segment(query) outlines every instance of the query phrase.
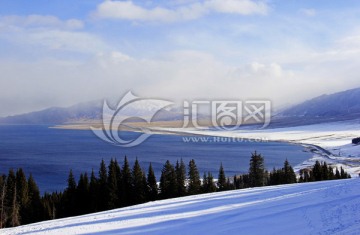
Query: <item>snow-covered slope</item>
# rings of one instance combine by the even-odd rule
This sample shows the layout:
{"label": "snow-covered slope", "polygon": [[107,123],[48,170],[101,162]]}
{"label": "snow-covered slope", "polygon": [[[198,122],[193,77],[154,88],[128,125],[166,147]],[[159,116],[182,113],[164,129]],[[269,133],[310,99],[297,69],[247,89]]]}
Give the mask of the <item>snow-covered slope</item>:
{"label": "snow-covered slope", "polygon": [[9,229],[0,230],[0,234],[183,234],[301,234],[360,234],[360,179],[356,179],[329,181],[310,183],[275,186],[206,194],[152,202],[140,205],[98,213],[50,221]]}
{"label": "snow-covered slope", "polygon": [[358,101],[360,97],[360,88],[358,88],[327,95],[322,95],[294,106],[285,110],[281,114],[282,116],[301,117],[307,117],[305,118],[314,117],[323,118],[347,116],[347,117],[354,118],[358,117],[360,112],[360,104]]}

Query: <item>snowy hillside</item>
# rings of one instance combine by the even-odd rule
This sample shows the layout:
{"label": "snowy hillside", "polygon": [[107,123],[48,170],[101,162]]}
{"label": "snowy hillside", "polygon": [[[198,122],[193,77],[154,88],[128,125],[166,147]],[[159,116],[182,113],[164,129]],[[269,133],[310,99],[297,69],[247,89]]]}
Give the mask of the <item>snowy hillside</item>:
{"label": "snowy hillside", "polygon": [[0,230],[0,234],[290,234],[359,234],[360,228],[360,179],[356,179],[331,181],[264,187],[208,194],[158,201],[130,207],[76,217],[43,222],[15,228]]}
{"label": "snowy hillside", "polygon": [[322,95],[294,106],[290,108],[283,111],[281,115],[285,116],[289,116],[312,117],[319,117],[324,118],[344,116],[348,116],[354,118],[358,117],[360,110],[360,105],[358,101],[360,97],[360,88],[358,88],[327,95]]}

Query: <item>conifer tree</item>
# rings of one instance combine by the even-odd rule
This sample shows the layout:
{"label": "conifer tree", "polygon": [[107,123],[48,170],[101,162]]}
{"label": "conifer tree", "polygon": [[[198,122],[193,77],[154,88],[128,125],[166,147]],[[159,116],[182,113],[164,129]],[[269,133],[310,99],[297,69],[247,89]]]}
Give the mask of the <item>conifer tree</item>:
{"label": "conifer tree", "polygon": [[202,192],[204,193],[208,193],[215,192],[216,190],[216,185],[215,185],[213,177],[211,173],[209,171],[206,175],[205,171],[203,175]]}
{"label": "conifer tree", "polygon": [[30,174],[28,180],[28,187],[29,205],[26,214],[28,219],[26,223],[31,223],[39,221],[43,219],[41,215],[41,213],[43,210],[41,202],[40,192],[38,187],[32,175],[33,174]]}
{"label": "conifer tree", "polygon": [[156,200],[157,198],[158,192],[158,188],[156,179],[152,166],[152,165],[150,162],[149,166],[147,178],[147,200],[152,201]]}
{"label": "conifer tree", "polygon": [[82,215],[80,214],[85,214],[91,212],[89,209],[89,206],[91,202],[90,200],[89,189],[89,181],[87,173],[86,172],[83,174],[81,173],[78,184],[76,192],[76,197],[77,201],[76,205],[78,209],[77,214]]}
{"label": "conifer tree", "polygon": [[207,176],[205,172],[203,173],[202,186],[202,191],[203,193],[207,193],[208,186],[207,183]]}
{"label": "conifer tree", "polygon": [[132,204],[138,204],[144,202],[146,197],[146,182],[144,182],[144,174],[139,163],[137,157],[136,159],[133,167],[132,174]]}
{"label": "conifer tree", "polygon": [[327,180],[330,178],[328,178],[329,176],[328,167],[326,162],[323,162],[322,166],[321,164],[321,179],[323,180]]}
{"label": "conifer tree", "polygon": [[16,198],[13,197],[16,196],[16,177],[13,169],[10,169],[7,177],[6,188],[5,205],[5,209],[7,208],[6,212],[4,212],[8,215],[8,219],[6,223],[6,226],[11,227],[12,225],[12,217],[15,213],[16,215],[16,211],[12,211],[17,208],[14,207],[14,199],[16,202]]}
{"label": "conifer tree", "polygon": [[19,210],[19,219],[21,223],[22,224],[23,224],[27,223],[26,212],[26,208],[28,205],[29,201],[28,192],[28,188],[27,179],[23,170],[21,168],[17,170],[16,175],[16,182],[17,198]]}
{"label": "conifer tree", "polygon": [[11,202],[10,226],[13,227],[20,225],[19,212],[19,204],[17,202],[17,193],[16,182],[15,185],[13,192],[12,203]]}
{"label": "conifer tree", "polygon": [[284,163],[283,172],[283,178],[282,183],[287,184],[296,183],[296,175],[292,167],[289,163],[287,159],[286,159]]}
{"label": "conifer tree", "polygon": [[336,171],[335,176],[336,179],[341,179],[341,177],[340,173],[338,169],[338,167],[336,167]]}
{"label": "conifer tree", "polygon": [[109,209],[115,209],[118,202],[118,185],[115,161],[112,158],[108,167],[107,190],[108,192],[107,199],[108,204],[107,207]]}
{"label": "conifer tree", "polygon": [[124,158],[124,162],[122,168],[122,181],[121,198],[122,206],[130,205],[131,203],[132,185],[132,177],[130,167],[126,155]]}
{"label": "conifer tree", "polygon": [[331,166],[328,166],[328,178],[329,180],[333,180],[335,177],[333,169]]}
{"label": "conifer tree", "polygon": [[201,183],[199,173],[194,159],[191,159],[189,163],[189,169],[188,188],[188,194],[191,195],[197,194],[201,192]]}
{"label": "conifer tree", "polygon": [[98,180],[95,175],[93,168],[91,173],[90,180],[89,188],[90,200],[90,204],[91,212],[97,212],[98,210],[98,205],[99,191]]}
{"label": "conifer tree", "polygon": [[254,187],[263,186],[265,185],[265,173],[264,160],[262,156],[255,151],[256,152],[252,154],[250,161],[249,173],[250,187]]}
{"label": "conifer tree", "polygon": [[169,162],[171,161],[167,160],[163,167],[161,174],[160,181],[160,187],[161,193],[160,195],[163,199],[175,197],[177,196],[177,188],[178,190],[177,183],[177,179],[175,171],[173,165]]}
{"label": "conifer tree", "polygon": [[64,197],[65,211],[67,212],[66,216],[72,216],[77,214],[77,206],[76,201],[77,203],[76,192],[76,187],[77,187],[76,183],[72,170],[70,170],[67,181],[68,183],[68,185],[64,193],[65,194]]}
{"label": "conifer tree", "polygon": [[340,175],[341,179],[345,179],[348,178],[348,174],[346,173],[342,167],[341,165],[340,170]]}
{"label": "conifer tree", "polygon": [[186,177],[186,167],[182,159],[181,159],[179,164],[179,161],[176,162],[175,173],[176,171],[177,181],[177,187],[178,185],[177,194],[178,196],[182,196],[186,195],[186,187],[185,183]]}
{"label": "conifer tree", "polygon": [[102,160],[100,164],[99,174],[98,183],[98,191],[99,189],[98,198],[98,207],[99,211],[102,211],[107,209],[108,207],[108,193],[107,176],[108,178],[107,172],[107,168],[105,163],[103,159]]}
{"label": "conifer tree", "polygon": [[312,170],[314,181],[321,181],[322,179],[322,169],[321,165],[319,161],[316,161],[314,167],[313,165],[313,170]]}
{"label": "conifer tree", "polygon": [[117,196],[116,207],[120,207],[121,205],[121,198],[122,196],[121,191],[123,187],[122,185],[123,179],[122,181],[122,176],[121,169],[118,162],[117,163],[117,159],[115,159],[114,163],[116,176],[117,186]]}
{"label": "conifer tree", "polygon": [[7,219],[7,215],[5,209],[6,190],[6,176],[2,176],[1,178],[0,176],[0,229],[4,227]]}
{"label": "conifer tree", "polygon": [[224,170],[222,163],[220,165],[218,176],[217,186],[219,191],[223,191],[226,190],[226,178]]}
{"label": "conifer tree", "polygon": [[206,191],[210,193],[211,192],[215,192],[216,190],[216,184],[215,186],[213,175],[209,172],[207,173],[206,182],[207,187]]}

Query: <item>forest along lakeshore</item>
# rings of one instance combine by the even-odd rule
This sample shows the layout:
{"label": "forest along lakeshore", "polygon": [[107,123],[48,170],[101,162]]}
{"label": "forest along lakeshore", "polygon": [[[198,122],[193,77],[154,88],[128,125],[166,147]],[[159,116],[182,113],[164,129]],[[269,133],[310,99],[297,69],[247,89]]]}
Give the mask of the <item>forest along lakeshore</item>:
{"label": "forest along lakeshore", "polygon": [[11,169],[8,174],[0,176],[0,212],[0,222],[1,228],[10,227],[46,220],[78,215],[134,205],[150,201],[192,195],[252,187],[309,182],[326,180],[345,179],[351,177],[342,168],[334,170],[331,166],[327,166],[326,162],[321,163],[317,161],[313,167],[302,171],[298,180],[294,171],[288,160],[285,160],[282,168],[274,169],[270,172],[266,170],[264,157],[255,151],[250,158],[248,173],[226,177],[222,163],[220,165],[216,180],[211,172],[204,172],[202,180],[195,159],[190,160],[187,167],[182,159],[176,161],[174,166],[168,159],[162,167],[159,186],[153,168],[149,163],[147,174],[143,171],[137,158],[132,168],[125,156],[121,167],[116,159],[111,159],[108,165],[102,159],[97,175],[92,169],[90,177],[87,172],[81,173],[77,182],[71,169],[67,181],[67,186],[65,190],[57,192],[45,193],[42,197],[32,174],[27,179],[24,171],[20,168],[15,171]]}
{"label": "forest along lakeshore", "polygon": [[[228,175],[247,173],[248,169],[248,155],[256,150],[262,153],[266,158],[268,170],[281,167],[286,157],[291,165],[295,166],[312,157],[313,153],[307,151],[303,146],[279,142],[211,142],[192,142],[185,143],[180,135],[154,135],[140,145],[132,148],[122,148],[111,145],[99,139],[90,130],[75,130],[53,129],[46,125],[0,125],[0,173],[7,173],[10,168],[22,168],[27,174],[31,173],[38,183],[41,193],[60,191],[66,187],[66,180],[69,169],[72,169],[75,176],[79,176],[81,172],[89,172],[93,169],[97,169],[99,163],[103,158],[107,163],[112,158],[122,159],[126,155],[130,164],[134,164],[136,157],[142,166],[148,166],[151,162],[156,176],[159,180],[163,164],[167,160],[173,162],[182,158],[186,163],[195,158],[201,172],[210,172],[216,176],[221,161]],[[125,137],[130,138],[138,133],[124,132]]]}

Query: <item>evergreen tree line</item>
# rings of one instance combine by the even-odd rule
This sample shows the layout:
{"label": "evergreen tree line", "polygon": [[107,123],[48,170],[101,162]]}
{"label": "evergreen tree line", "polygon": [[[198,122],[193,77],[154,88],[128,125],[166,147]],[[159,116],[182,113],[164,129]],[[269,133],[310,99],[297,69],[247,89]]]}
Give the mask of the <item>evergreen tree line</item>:
{"label": "evergreen tree line", "polygon": [[326,162],[319,163],[321,162],[317,161],[311,169],[301,169],[299,173],[300,175],[299,182],[309,182],[316,181],[329,180],[342,179],[351,178],[350,174],[349,174],[341,167],[340,166],[340,170],[336,167],[334,173],[334,168],[330,166],[328,166]]}
{"label": "evergreen tree line", "polygon": [[115,159],[111,159],[108,167],[102,159],[97,173],[92,170],[91,174],[81,173],[77,182],[71,169],[68,176],[67,187],[63,192],[46,193],[41,198],[39,190],[32,176],[27,179],[21,168],[15,173],[10,169],[8,176],[0,176],[0,227],[10,227],[45,220],[85,214],[118,208],[156,200],[198,194],[252,187],[324,180],[348,178],[349,176],[343,169],[335,171],[324,163],[316,162],[312,168],[300,171],[300,177],[298,181],[293,169],[286,159],[282,168],[266,172],[263,156],[255,152],[251,156],[248,173],[231,177],[226,177],[223,165],[220,165],[216,182],[211,172],[205,172],[201,178],[194,159],[190,160],[187,167],[181,158],[174,166],[168,159],[163,166],[160,179],[158,184],[151,162],[146,173],[136,159],[132,167],[125,156],[122,166]]}
{"label": "evergreen tree line", "polygon": [[0,178],[0,228],[18,226],[18,225],[31,223],[46,219],[43,215],[42,207],[42,203],[39,188],[31,174],[27,179],[24,172],[21,168],[16,171],[10,169],[8,175],[2,175]]}

